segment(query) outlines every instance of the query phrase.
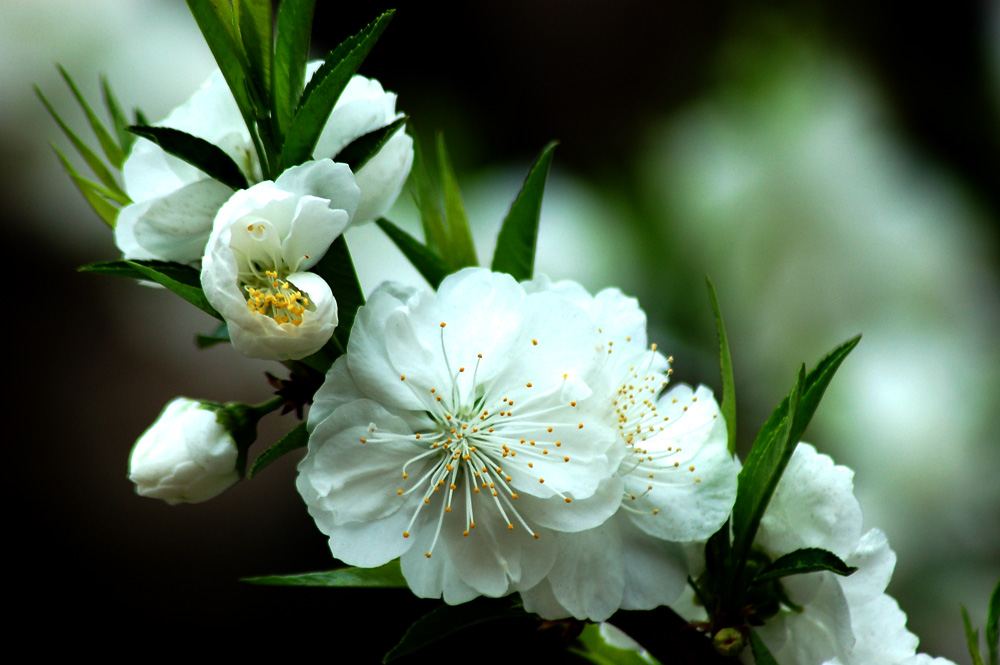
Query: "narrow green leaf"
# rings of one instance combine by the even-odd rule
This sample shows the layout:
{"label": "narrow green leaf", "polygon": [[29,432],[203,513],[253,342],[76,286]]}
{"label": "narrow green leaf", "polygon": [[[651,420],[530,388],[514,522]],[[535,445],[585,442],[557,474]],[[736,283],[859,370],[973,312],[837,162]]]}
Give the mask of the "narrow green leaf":
{"label": "narrow green leaf", "polygon": [[267,91],[271,90],[272,62],[273,57],[272,44],[272,9],[271,0],[240,0],[239,5],[238,24],[240,39],[250,67],[249,72],[259,91]]}
{"label": "narrow green leaf", "polygon": [[148,260],[117,260],[91,264],[77,269],[81,272],[85,272],[153,281],[162,285],[208,314],[218,319],[224,320],[206,299],[200,283],[200,272],[194,268],[180,263]]}
{"label": "narrow green leaf", "polygon": [[282,156],[285,168],[300,164],[310,159],[323,128],[342,92],[388,24],[394,12],[390,10],[384,13],[360,32],[339,46],[312,77],[303,94],[285,138],[282,148]]}
{"label": "narrow green leaf", "polygon": [[414,163],[411,171],[415,188],[413,196],[420,215],[426,246],[440,258],[446,256],[449,246],[448,233],[443,210],[437,188],[431,175],[432,170],[426,159],[426,154],[423,150],[420,141],[414,141]]}
{"label": "narrow green leaf", "polygon": [[705,550],[706,569],[713,578],[717,579],[722,571],[729,567],[729,562],[731,550],[730,533],[730,520],[727,520],[717,532],[710,537],[706,543]]}
{"label": "narrow green leaf", "polygon": [[[347,347],[351,329],[357,310],[364,304],[365,300],[354,266],[349,249],[343,236],[339,236],[324,256],[311,270],[325,280],[330,287],[337,302],[339,320],[332,342],[336,344],[342,353]],[[341,354],[337,353],[334,358]]]}
{"label": "narrow green leaf", "polygon": [[442,256],[453,271],[469,266],[477,266],[478,262],[469,224],[465,209],[442,133],[437,135],[437,156],[441,181],[444,190],[445,216],[448,230],[449,244]]}
{"label": "narrow green leaf", "polygon": [[435,290],[440,283],[449,273],[448,268],[439,257],[405,231],[385,218],[380,218],[375,222],[395,244],[409,261]]}
{"label": "narrow green leaf", "polygon": [[336,161],[348,164],[353,172],[357,173],[372,158],[381,150],[384,145],[408,122],[409,116],[404,116],[381,128],[372,131],[359,137],[343,148],[336,156]]}
{"label": "narrow green leaf", "polygon": [[967,642],[967,645],[973,665],[984,665],[978,643],[979,637],[978,631],[972,627],[971,621],[965,607],[960,605]]}
{"label": "narrow green leaf", "polygon": [[986,622],[986,637],[988,649],[990,665],[1000,665],[1000,631],[1000,582],[999,580],[991,595]]}
{"label": "narrow green leaf", "polygon": [[231,341],[228,329],[228,324],[224,322],[211,334],[198,334],[195,341],[198,348],[203,350],[217,345],[221,343],[226,343]]}
{"label": "narrow green leaf", "polygon": [[120,170],[124,161],[124,154],[122,150],[105,127],[103,123],[90,106],[68,73],[61,65],[57,65],[58,69],[86,116],[90,125],[96,136],[109,163],[115,168]]}
{"label": "narrow green leaf", "polygon": [[778,665],[777,661],[771,653],[766,645],[756,632],[753,629],[749,629],[749,641],[754,659],[755,665]]}
{"label": "narrow green leaf", "polygon": [[280,576],[268,576],[244,579],[243,581],[258,585],[285,586],[388,588],[406,588],[407,584],[402,575],[398,559],[379,567],[369,568],[348,567],[325,572]]}
{"label": "narrow green leaf", "polygon": [[711,279],[706,276],[710,299],[716,322],[719,344],[719,356],[723,393],[721,407],[727,428],[729,454],[735,455],[737,427],[735,388],[730,350],[722,316],[715,289]]}
{"label": "narrow green leaf", "polygon": [[79,191],[98,216],[111,228],[115,228],[118,213],[119,209],[107,201],[106,193],[110,194],[110,190],[81,176],[74,168],[62,152],[53,144],[52,147],[62,164],[65,171],[70,177]]}
{"label": "narrow green leaf", "polygon": [[737,497],[733,509],[733,549],[737,564],[742,567],[751,546],[761,519],[798,441],[790,435],[796,428],[796,422],[802,390],[805,379],[804,366],[800,366],[797,378],[790,394],[778,409],[785,408],[785,416],[772,423],[773,415],[761,430],[738,477]]}
{"label": "narrow green leaf", "polygon": [[249,65],[241,47],[237,44],[233,16],[227,0],[186,0],[189,8],[197,23],[234,97],[246,124],[252,135],[255,116],[247,91],[246,71]]}
{"label": "narrow green leaf", "polygon": [[599,624],[587,624],[577,638],[575,642],[570,644],[569,651],[596,665],[659,665],[659,661],[650,657],[645,657],[633,649],[622,649],[608,643],[601,634]]}
{"label": "narrow green leaf", "polygon": [[842,576],[849,576],[858,569],[848,565],[836,555],[830,551],[819,548],[802,548],[780,557],[757,573],[751,583],[758,584],[768,580],[794,575],[824,571],[829,571]]}
{"label": "narrow green leaf", "polygon": [[492,270],[511,274],[517,281],[530,280],[533,276],[534,265],[540,214],[545,185],[557,142],[551,142],[543,150],[532,166],[500,229],[492,263]]}
{"label": "narrow green leaf", "polygon": [[743,560],[753,541],[759,521],[793,451],[814,414],[825,391],[841,363],[860,341],[860,335],[841,344],[823,359],[809,374],[801,385],[800,401],[795,412],[789,409],[791,395],[786,397],[759,431],[744,467],[739,474],[737,497],[733,512],[734,549],[738,560]]}
{"label": "narrow green leaf", "polygon": [[165,151],[201,170],[208,175],[235,190],[248,188],[247,180],[233,159],[220,148],[203,139],[170,127],[148,126],[129,126],[130,131],[157,144]]}
{"label": "narrow green leaf", "polygon": [[48,111],[89,167],[103,184],[109,189],[125,195],[115,178],[97,154],[84,143],[64,122],[41,92],[39,88],[35,85],[35,91]]}
{"label": "narrow green leaf", "polygon": [[113,122],[116,137],[121,150],[124,155],[128,155],[136,137],[126,129],[130,124],[127,119],[111,88],[110,84],[107,78],[103,74],[100,78],[104,103]]}
{"label": "narrow green leaf", "polygon": [[282,136],[287,132],[304,88],[306,67],[310,42],[315,0],[284,0],[279,6],[277,16],[275,55],[273,74],[273,93],[278,123]]}
{"label": "narrow green leaf", "polygon": [[256,458],[247,474],[247,478],[252,478],[261,471],[283,455],[294,450],[305,447],[308,443],[309,434],[306,429],[306,423],[302,422],[290,431],[286,435]]}
{"label": "narrow green leaf", "polygon": [[485,622],[503,619],[525,618],[529,616],[517,602],[508,597],[498,599],[478,598],[468,603],[456,606],[446,605],[439,607],[414,622],[397,645],[387,653],[382,662],[387,663],[405,655],[418,651],[459,631]]}

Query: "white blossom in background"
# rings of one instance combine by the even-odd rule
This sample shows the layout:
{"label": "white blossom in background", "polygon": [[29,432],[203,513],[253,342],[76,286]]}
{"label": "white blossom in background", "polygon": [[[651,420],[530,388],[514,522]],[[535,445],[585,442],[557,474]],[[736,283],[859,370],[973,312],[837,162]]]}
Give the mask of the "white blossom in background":
{"label": "white blossom in background", "polygon": [[360,195],[349,167],[327,159],[306,163],[286,171],[274,182],[267,181],[235,193],[218,212],[203,262],[201,280],[207,299],[226,320],[234,348],[245,356],[281,360],[302,358],[319,350],[330,338],[338,322],[337,304],[329,286],[320,276],[307,271],[319,261],[352,218]]}
{"label": "white blossom in background", "polygon": [[176,398],[169,403],[155,421],[137,441],[130,455],[129,478],[135,485],[138,495],[165,500],[169,504],[202,502],[215,497],[237,482],[241,476],[237,468],[238,450],[231,433],[218,419],[216,410],[202,402],[185,398]]}
{"label": "white blossom in background", "polygon": [[[824,572],[781,577],[781,584],[790,601],[803,608],[801,612],[784,605],[756,631],[781,665],[898,665],[914,657],[919,639],[906,629],[906,617],[894,599],[884,593],[897,560],[883,532],[874,528],[862,534],[862,510],[853,492],[853,470],[834,464],[830,457],[818,453],[813,446],[799,442],[762,518],[754,546],[772,560],[801,548],[821,548],[832,552],[858,571],[847,577]],[[674,607],[679,614],[693,621],[705,620],[704,608],[695,605],[689,590]]]}
{"label": "white blossom in background", "polygon": [[551,619],[569,616],[602,621],[619,609],[649,609],[675,601],[684,589],[688,572],[682,551],[675,543],[708,538],[726,521],[735,499],[738,465],[728,451],[726,426],[709,388],[679,385],[666,392],[671,362],[647,342],[646,319],[636,300],[610,288],[592,296],[574,282],[552,283],[544,277],[524,285],[528,292],[556,293],[586,310],[598,328],[601,355],[613,382],[603,398],[609,406],[609,423],[617,432],[624,457],[615,474],[623,481],[623,503],[613,518],[586,532],[556,534],[560,552],[554,568],[539,586],[521,593],[526,609]]}
{"label": "white blossom in background", "polygon": [[297,486],[320,530],[328,535],[332,555],[351,565],[372,567],[401,557],[402,571],[414,593],[456,604],[480,595],[497,596],[536,585],[549,572],[557,555],[555,533],[585,530],[603,522],[619,508],[623,483],[613,475],[623,455],[618,436],[609,424],[610,404],[603,398],[609,388],[597,330],[586,311],[554,293],[529,294],[508,275],[470,268],[445,278],[436,294],[389,283],[380,287],[358,313],[347,354],[335,362],[309,413],[309,451],[299,466]]}
{"label": "white blossom in background", "polygon": [[[115,232],[116,243],[128,259],[159,259],[190,263],[201,259],[216,213],[235,191],[191,165],[167,153],[153,142],[138,138],[123,167],[124,186],[133,203],[121,210]],[[248,130],[221,72],[216,71],[187,102],[174,110],[158,125],[174,128],[214,143],[233,159],[252,185],[262,180],[261,166]],[[322,132],[314,154],[317,159],[334,158],[343,147],[364,134],[386,125],[403,115],[395,112],[396,94],[384,92],[378,81],[355,75],[347,85]],[[412,138],[399,130],[355,176],[362,193],[354,223],[365,222],[383,214],[397,198],[413,162]],[[317,61],[309,64],[306,76],[312,76],[322,63]]]}

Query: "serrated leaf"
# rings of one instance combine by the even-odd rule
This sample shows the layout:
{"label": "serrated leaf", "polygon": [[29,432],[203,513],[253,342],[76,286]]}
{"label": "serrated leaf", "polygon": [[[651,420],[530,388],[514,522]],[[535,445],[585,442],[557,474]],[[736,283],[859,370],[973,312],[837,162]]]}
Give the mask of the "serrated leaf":
{"label": "serrated leaf", "polygon": [[88,103],[68,73],[61,65],[57,65],[59,71],[65,81],[84,112],[92,129],[100,144],[105,156],[113,167],[120,170],[124,161],[124,154],[107,129]]}
{"label": "serrated leaf", "polygon": [[477,266],[478,262],[468,219],[442,133],[437,135],[437,156],[444,196],[445,216],[448,232],[448,245],[442,255],[453,272],[467,266]]}
{"label": "serrated leaf", "polygon": [[134,123],[129,123],[119,103],[112,90],[108,80],[103,74],[100,78],[104,103],[113,122],[116,136],[120,147],[124,155],[128,155],[136,138],[135,135],[128,131],[127,127]]}
{"label": "serrated leaf", "polygon": [[327,59],[311,79],[305,90],[286,134],[282,152],[284,167],[288,168],[302,163],[310,159],[323,128],[342,92],[388,24],[395,11],[391,10],[384,13],[358,33],[341,44]]}
{"label": "serrated leaf", "polygon": [[209,303],[200,284],[200,274],[198,270],[180,263],[149,260],[118,260],[91,264],[80,268],[79,272],[85,272],[152,281],[160,284],[213,317],[223,320],[221,316]]}
{"label": "serrated leaf", "polygon": [[241,47],[237,44],[234,26],[234,18],[226,0],[186,0],[189,8],[197,23],[232,93],[243,118],[252,135],[255,117],[247,91],[246,71],[249,66]]}
{"label": "serrated leaf", "polygon": [[974,629],[966,609],[964,606],[960,606],[967,643],[967,645],[973,665],[985,665],[980,652],[978,640],[979,638],[978,630]]}
{"label": "serrated leaf", "polygon": [[785,408],[784,417],[774,420],[770,419],[761,430],[738,477],[737,497],[733,509],[733,549],[737,562],[745,562],[761,519],[798,441],[790,436],[794,430],[805,377],[804,366],[800,366],[797,378],[790,394],[778,409]]}
{"label": "serrated leaf", "polygon": [[217,146],[205,140],[174,128],[154,126],[130,126],[128,130],[155,143],[165,151],[199,169],[211,177],[235,190],[246,189],[248,185],[246,178],[232,158]]}
{"label": "serrated leaf", "polygon": [[250,67],[249,72],[259,91],[267,91],[271,90],[272,62],[273,57],[272,46],[272,9],[271,0],[241,0],[239,3],[238,24],[240,39]]}
{"label": "serrated leaf", "polygon": [[407,584],[402,575],[398,559],[379,567],[369,568],[348,567],[325,572],[278,576],[268,576],[244,579],[243,581],[254,584],[276,586],[348,587],[357,588],[406,588]]}
{"label": "serrated leaf", "polygon": [[1000,665],[1000,631],[1000,582],[999,580],[991,595],[988,610],[985,633],[987,642],[990,665]]}
{"label": "serrated leaf", "polygon": [[803,382],[797,381],[796,385],[800,390],[800,400],[795,410],[789,410],[791,395],[785,398],[758,433],[744,467],[738,477],[737,497],[733,512],[734,551],[738,560],[744,559],[753,541],[759,521],[793,451],[814,414],[825,391],[840,365],[860,340],[860,335],[843,343],[826,356],[805,378]]}
{"label": "serrated leaf", "polygon": [[829,571],[842,576],[849,576],[858,569],[848,565],[836,555],[830,551],[819,548],[802,548],[780,557],[759,571],[751,582],[755,585],[770,580],[793,575],[824,571]]}
{"label": "serrated leaf", "polygon": [[411,171],[415,188],[413,195],[420,217],[427,247],[440,258],[445,256],[449,245],[447,229],[443,210],[438,195],[438,190],[431,175],[432,170],[428,163],[420,141],[414,141],[414,162]]}
{"label": "serrated leaf", "polygon": [[754,629],[749,629],[749,641],[754,659],[755,665],[778,665],[777,661],[771,653],[766,645]]}
{"label": "serrated leaf", "polygon": [[449,273],[448,268],[439,257],[405,231],[385,218],[380,218],[375,222],[387,235],[416,269],[427,281],[432,288],[436,289],[440,283]]}
{"label": "serrated leaf", "polygon": [[540,214],[545,185],[557,142],[551,142],[543,150],[532,166],[500,229],[492,263],[492,270],[511,274],[518,281],[530,280],[533,276],[534,265]]}
{"label": "serrated leaf", "polygon": [[284,0],[279,6],[277,16],[276,39],[273,78],[273,92],[278,125],[283,136],[287,132],[304,88],[314,10],[315,0]]}
{"label": "serrated leaf", "polygon": [[45,107],[89,167],[103,184],[112,191],[119,192],[123,197],[125,195],[115,178],[97,154],[84,143],[64,122],[41,92],[39,88],[35,86],[35,91]]}
{"label": "serrated leaf", "polygon": [[503,619],[525,618],[529,616],[516,601],[506,598],[494,599],[478,598],[470,602],[459,606],[444,605],[432,611],[412,624],[398,644],[386,654],[382,662],[387,663],[405,655],[418,651],[459,631],[485,622]]}
{"label": "serrated leaf", "polygon": [[119,209],[106,200],[107,195],[112,193],[100,185],[81,176],[74,168],[62,152],[53,144],[52,147],[62,164],[65,171],[88,203],[99,217],[111,228],[115,228]]}
{"label": "serrated leaf", "polygon": [[631,649],[622,649],[608,643],[601,634],[599,624],[587,624],[577,638],[575,642],[570,644],[569,651],[596,665],[659,665],[659,661],[650,657],[643,657],[638,651]]}
{"label": "serrated leaf", "polygon": [[296,426],[277,442],[256,458],[247,474],[247,478],[252,478],[258,473],[280,457],[294,450],[305,447],[308,443],[309,434],[306,429],[306,423],[303,422]]}
{"label": "serrated leaf", "polygon": [[217,345],[221,343],[226,343],[231,341],[228,329],[228,324],[224,322],[218,327],[214,333],[208,335],[202,334],[198,334],[195,341],[198,348],[203,350]]}
{"label": "serrated leaf", "polygon": [[348,164],[355,174],[364,167],[366,163],[378,153],[384,146],[408,121],[409,116],[404,116],[383,127],[372,131],[359,137],[343,148],[335,157],[336,161]]}
{"label": "serrated leaf", "polygon": [[722,316],[716,292],[710,278],[706,276],[710,299],[715,318],[719,343],[719,357],[723,394],[720,407],[727,427],[728,443],[728,449],[731,455],[735,454],[737,427],[735,388],[730,350]]}

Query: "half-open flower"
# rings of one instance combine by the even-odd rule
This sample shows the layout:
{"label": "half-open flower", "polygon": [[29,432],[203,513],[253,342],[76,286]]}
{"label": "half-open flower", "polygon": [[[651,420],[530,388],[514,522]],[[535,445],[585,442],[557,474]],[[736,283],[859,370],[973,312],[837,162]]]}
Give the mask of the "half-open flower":
{"label": "half-open flower", "polygon": [[277,360],[298,359],[318,351],[330,338],[338,322],[337,305],[327,282],[308,270],[316,264],[347,225],[357,206],[359,192],[348,166],[321,159],[288,170],[274,182],[264,182],[234,194],[218,212],[202,266],[201,280],[207,299],[226,320],[234,347],[244,355]]}
{"label": "half-open flower", "polygon": [[[128,259],[158,259],[189,263],[201,260],[217,212],[235,191],[193,166],[167,153],[156,144],[140,137],[135,143],[123,167],[124,186],[133,203],[120,211],[115,232],[116,243]],[[177,129],[215,144],[231,157],[251,184],[261,182],[262,174],[259,159],[244,121],[221,73],[217,70],[188,101],[173,111],[157,125]],[[395,112],[396,94],[385,92],[376,80],[355,75],[346,87],[323,130],[314,153],[317,159],[335,158],[341,149],[364,134],[384,126],[402,115]],[[354,224],[368,221],[384,213],[398,197],[413,162],[412,139],[400,130],[355,174],[362,193]],[[309,64],[306,75],[311,77],[322,63],[317,61]]]}
{"label": "half-open flower", "polygon": [[554,532],[591,529],[613,514],[621,500],[621,481],[613,477],[621,457],[609,419],[610,406],[600,397],[606,383],[596,329],[584,310],[553,294],[527,294],[509,275],[468,268],[445,279],[436,294],[390,285],[380,286],[357,315],[348,352],[334,364],[309,416],[309,451],[299,467],[298,488],[320,530],[329,535],[332,554],[351,565],[377,566],[400,556],[405,577],[415,594],[459,604],[481,594],[495,596],[536,585],[549,571],[556,556]]}
{"label": "half-open flower", "polygon": [[624,458],[616,471],[624,486],[622,505],[614,517],[591,531],[558,535],[559,558],[543,584],[522,594],[526,608],[551,619],[570,616],[602,621],[619,609],[648,609],[675,601],[684,588],[688,571],[683,553],[676,544],[709,537],[726,520],[735,499],[738,465],[728,452],[725,423],[709,388],[678,385],[666,393],[671,361],[647,343],[646,318],[636,301],[611,288],[592,296],[575,282],[552,283],[543,277],[525,285],[529,292],[554,292],[586,309],[598,328],[606,369],[615,381],[603,398],[610,407],[610,424],[617,430]]}

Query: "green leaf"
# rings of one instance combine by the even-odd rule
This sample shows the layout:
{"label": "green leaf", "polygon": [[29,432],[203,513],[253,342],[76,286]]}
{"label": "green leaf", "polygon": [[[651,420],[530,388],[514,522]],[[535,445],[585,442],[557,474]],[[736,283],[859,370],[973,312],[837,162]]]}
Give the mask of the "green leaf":
{"label": "green leaf", "polygon": [[763,641],[753,629],[749,629],[749,640],[755,664],[758,665],[778,665],[776,660]]}
{"label": "green leaf", "polygon": [[101,84],[104,102],[110,116],[114,124],[115,133],[120,147],[124,155],[128,154],[135,140],[136,136],[126,129],[130,124],[127,119],[110,86],[108,79],[102,75],[101,78]]}
{"label": "green leaf", "polygon": [[149,260],[117,260],[91,264],[77,269],[81,272],[85,272],[153,281],[162,285],[208,314],[220,320],[224,320],[207,300],[200,283],[200,272],[194,268],[179,263]]}
{"label": "green leaf", "polygon": [[304,87],[314,10],[315,0],[284,0],[278,7],[274,66],[273,75],[273,93],[278,124],[282,135],[287,132]]}
{"label": "green leaf", "polygon": [[68,73],[61,65],[57,65],[59,71],[86,115],[88,121],[98,140],[107,159],[114,168],[120,170],[124,161],[125,155],[110,133],[85,99]]}
{"label": "green leaf", "polygon": [[280,576],[268,576],[244,579],[243,581],[254,584],[276,586],[348,587],[377,588],[406,588],[407,584],[401,573],[398,559],[379,567],[371,568],[350,567],[325,572]]}
{"label": "green leaf", "polygon": [[306,429],[306,423],[299,424],[273,445],[256,458],[247,474],[247,478],[252,478],[258,473],[283,455],[294,450],[305,447],[308,443],[309,434]]}
{"label": "green leaf", "polygon": [[981,655],[978,642],[979,638],[978,630],[973,629],[969,616],[964,606],[960,606],[961,610],[968,647],[973,665],[985,665]]}
{"label": "green leaf", "polygon": [[727,427],[728,443],[728,449],[731,455],[735,454],[737,427],[735,388],[730,350],[721,312],[714,286],[710,278],[706,276],[710,299],[716,322],[719,344],[719,354],[720,368],[723,390],[723,395],[720,407]]}
{"label": "green leaf", "polygon": [[60,160],[64,169],[85,199],[92,208],[110,228],[114,229],[119,209],[107,201],[113,193],[100,185],[83,177],[74,169],[72,165],[62,152],[52,143],[53,149]]}
{"label": "green leaf", "polygon": [[414,622],[397,645],[387,653],[382,662],[387,663],[405,655],[418,651],[459,631],[482,623],[502,619],[525,618],[529,616],[521,607],[519,603],[508,597],[498,599],[478,598],[468,603],[456,606],[446,605],[439,607]]}
{"label": "green leaf", "polygon": [[195,341],[198,348],[203,350],[217,345],[221,343],[226,343],[231,341],[227,323],[222,323],[215,332],[209,335],[202,334],[198,334]]}
{"label": "green leaf", "polygon": [[36,85],[34,90],[48,111],[89,167],[103,184],[110,190],[127,197],[115,178],[97,154],[86,145],[66,124],[55,111]]}
{"label": "green leaf", "polygon": [[1000,631],[1000,582],[999,580],[991,595],[986,622],[986,637],[988,649],[990,665],[1000,665]]}
{"label": "green leaf", "polygon": [[320,352],[301,361],[322,372],[328,370],[334,360],[342,354],[347,347],[350,333],[357,310],[364,304],[365,300],[354,266],[349,249],[343,236],[338,236],[321,260],[310,269],[325,280],[330,287],[338,306],[338,324],[333,336]]}
{"label": "green leaf", "polygon": [[448,231],[449,244],[442,256],[453,271],[469,266],[477,266],[478,262],[467,216],[444,140],[443,134],[437,134],[437,154],[440,176],[444,192],[445,215]]}
{"label": "green leaf", "polygon": [[428,282],[434,290],[449,273],[448,268],[440,258],[429,249],[406,232],[385,218],[380,218],[375,222],[395,244],[417,270]]}
{"label": "green leaf", "polygon": [[745,559],[755,535],[759,521],[793,451],[814,414],[825,391],[841,363],[860,341],[860,335],[843,343],[826,356],[809,374],[803,382],[797,381],[796,388],[800,389],[800,401],[795,409],[790,409],[791,395],[787,396],[762,427],[753,444],[746,464],[739,474],[737,496],[733,512],[734,550],[739,561]]}
{"label": "green leaf", "polygon": [[359,137],[343,148],[336,156],[336,161],[348,164],[353,172],[357,173],[372,158],[381,150],[384,145],[408,122],[409,116],[404,116],[381,128],[372,131]]}
{"label": "green leaf", "polygon": [[659,661],[646,659],[638,651],[631,649],[622,649],[608,643],[601,634],[599,624],[587,624],[575,641],[569,646],[569,650],[590,662],[596,665],[659,665]]}
{"label": "green leaf", "polygon": [[248,185],[246,178],[232,158],[217,146],[203,139],[170,127],[148,126],[129,126],[130,131],[155,143],[167,152],[201,170],[211,177],[235,190],[246,189]]}
{"label": "green leaf", "polygon": [[300,164],[310,159],[323,128],[342,92],[388,24],[395,10],[391,10],[384,13],[358,33],[339,46],[312,77],[303,94],[285,138],[282,148],[282,157],[285,168]]}
{"label": "green leaf", "polygon": [[533,276],[533,272],[541,207],[546,181],[557,143],[552,141],[543,150],[532,166],[500,229],[492,263],[492,270],[511,274],[518,281],[530,280]]}
{"label": "green leaf", "polygon": [[259,92],[271,90],[272,62],[272,9],[271,0],[242,0],[236,5],[239,9],[238,24],[240,39],[250,67],[249,72]]}
{"label": "green leaf", "polygon": [[858,569],[848,565],[832,552],[819,548],[802,548],[780,557],[770,564],[759,571],[755,576],[752,583],[757,584],[770,580],[793,575],[824,571],[829,571],[842,576],[849,576]]}
{"label": "green leaf", "polygon": [[738,565],[742,566],[750,549],[762,516],[799,440],[790,436],[794,429],[804,381],[804,366],[799,369],[797,378],[791,392],[778,410],[784,409],[784,416],[776,420],[772,416],[761,430],[738,477],[737,497],[733,509],[733,549]]}
{"label": "green leaf", "polygon": [[445,257],[449,246],[447,229],[443,210],[434,181],[430,175],[432,170],[426,160],[420,141],[414,141],[414,161],[412,171],[415,188],[413,196],[420,215],[422,226],[427,247],[439,257]]}

